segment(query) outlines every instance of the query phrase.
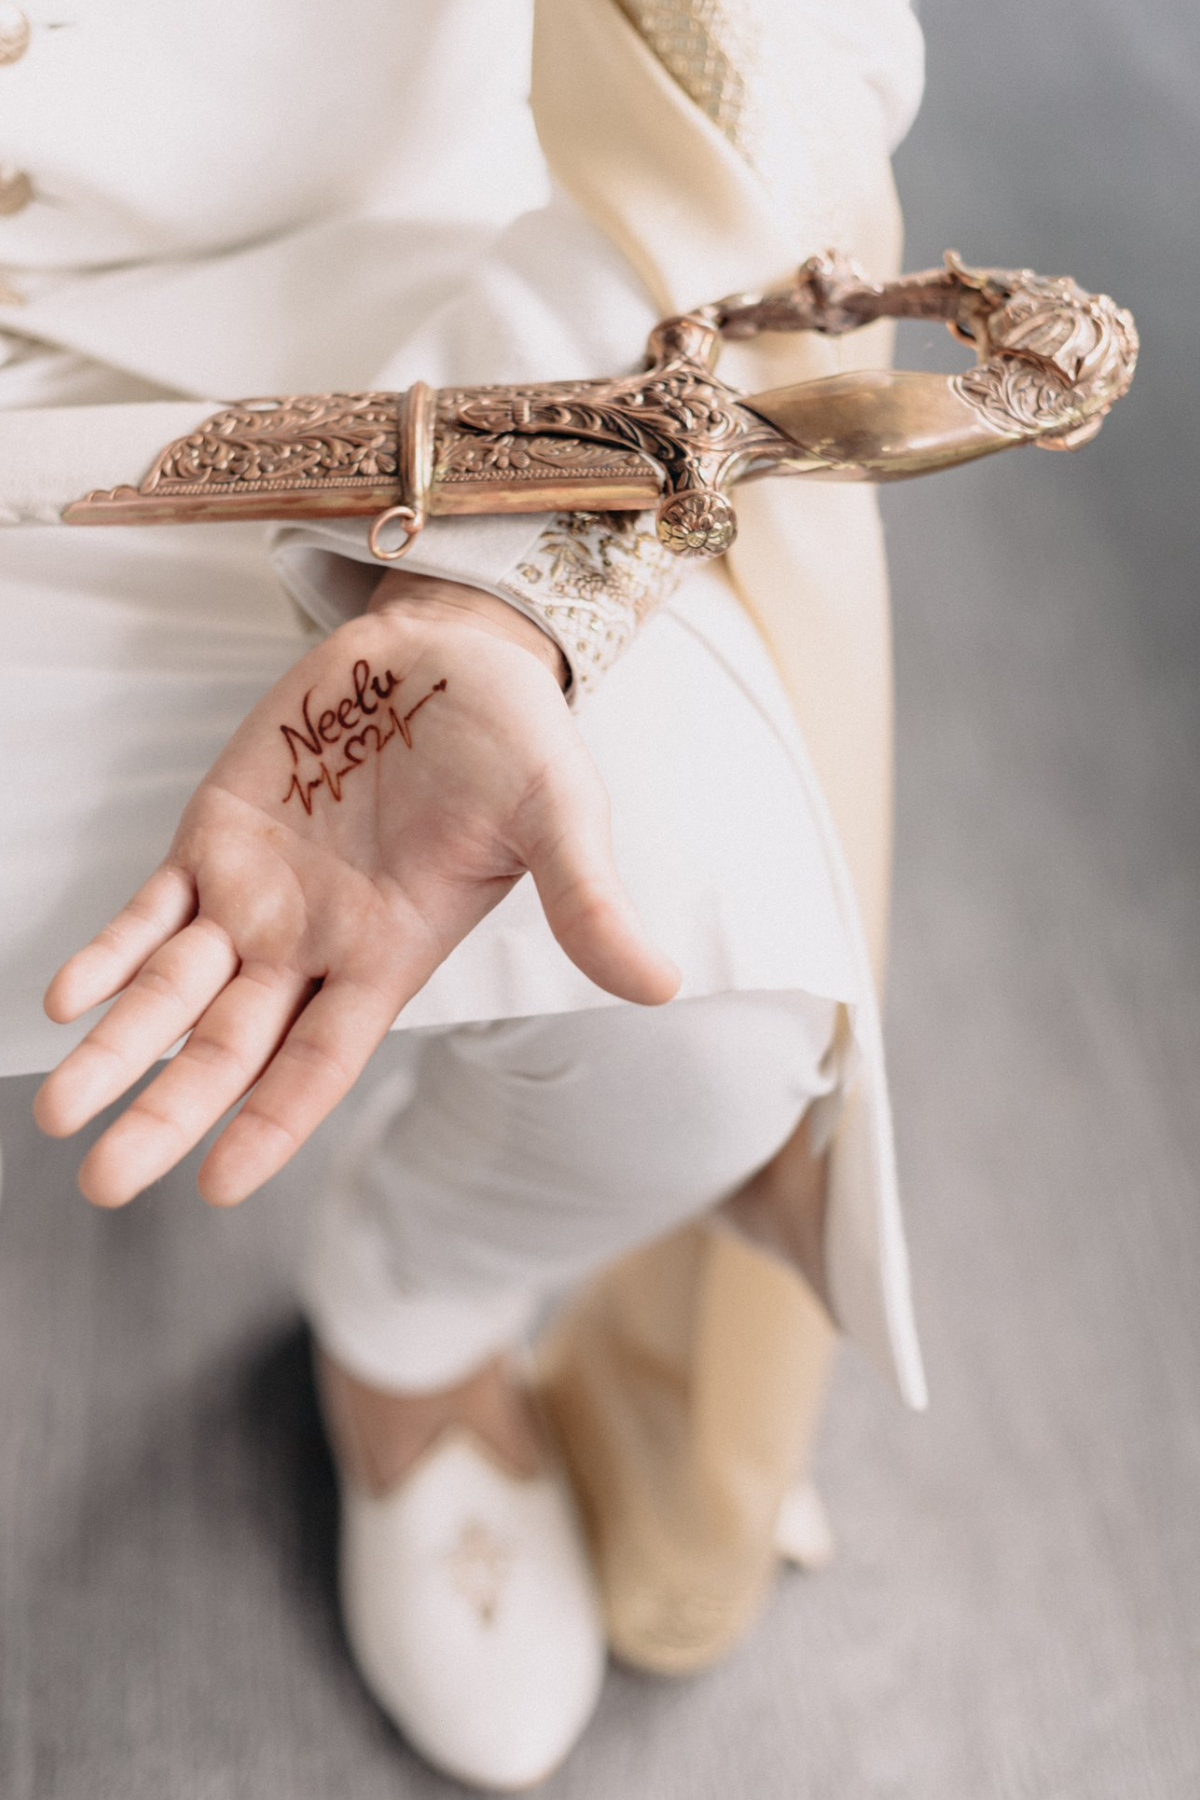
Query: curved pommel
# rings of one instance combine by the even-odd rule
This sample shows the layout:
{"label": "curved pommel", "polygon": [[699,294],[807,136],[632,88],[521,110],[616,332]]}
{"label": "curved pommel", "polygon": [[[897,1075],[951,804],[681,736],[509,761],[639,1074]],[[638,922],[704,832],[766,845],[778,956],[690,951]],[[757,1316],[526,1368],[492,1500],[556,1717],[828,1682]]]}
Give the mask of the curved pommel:
{"label": "curved pommel", "polygon": [[814,330],[839,335],[880,318],[938,319],[976,351],[977,367],[955,376],[900,371],[851,374],[754,397],[748,403],[845,478],[881,479],[943,467],[1019,442],[1034,441],[1049,449],[1075,448],[1090,439],[1134,378],[1139,341],[1132,315],[1105,295],[1088,294],[1069,277],[1043,277],[1030,270],[971,269],[951,250],[943,267],[883,284],[871,283],[856,266],[832,255],[809,260],[791,287],[768,295],[735,295],[709,309],[722,336],[737,339],[772,330]]}

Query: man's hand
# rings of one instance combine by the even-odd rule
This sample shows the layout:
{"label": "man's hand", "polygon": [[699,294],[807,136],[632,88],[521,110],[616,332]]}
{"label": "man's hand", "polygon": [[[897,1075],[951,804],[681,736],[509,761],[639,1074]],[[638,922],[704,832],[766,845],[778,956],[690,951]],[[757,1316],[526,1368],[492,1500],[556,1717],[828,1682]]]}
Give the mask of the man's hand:
{"label": "man's hand", "polygon": [[679,973],[647,940],[612,864],[607,795],[554,679],[560,653],[534,625],[500,601],[447,583],[387,576],[368,615],[341,628],[285,675],[243,723],[185,809],[166,860],[117,917],[56,974],[45,999],[49,1017],[64,1023],[117,994],[115,1004],[42,1085],[34,1106],[39,1125],[54,1136],[71,1134],[116,1100],[186,1033],[187,1044],[92,1147],[79,1174],[84,1195],[101,1205],[121,1205],[176,1164],[234,1103],[251,1095],[204,1160],[198,1180],[203,1197],[220,1205],[240,1201],[280,1168],[349,1089],[401,1009],[526,869],[532,873],[550,926],[566,953],[594,982],[625,999],[653,1005],[671,998]]}

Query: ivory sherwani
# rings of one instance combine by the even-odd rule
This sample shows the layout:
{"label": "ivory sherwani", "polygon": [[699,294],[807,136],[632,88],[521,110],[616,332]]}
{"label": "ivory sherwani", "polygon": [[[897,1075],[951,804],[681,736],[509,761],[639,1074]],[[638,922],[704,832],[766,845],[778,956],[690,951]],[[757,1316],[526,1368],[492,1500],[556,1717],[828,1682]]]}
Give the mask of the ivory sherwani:
{"label": "ivory sherwani", "polygon": [[[362,0],[344,13],[293,0],[190,9],[94,2],[56,31],[35,15],[28,51],[0,74],[0,161],[29,175],[0,224],[0,344],[0,514],[16,528],[0,537],[13,758],[49,744],[9,818],[0,960],[8,997],[0,1046],[8,1072],[43,1066],[64,1047],[35,1014],[36,991],[57,960],[124,898],[161,852],[172,815],[239,716],[316,631],[364,603],[370,576],[362,533],[218,528],[80,534],[54,526],[55,508],[86,487],[126,477],[134,448],[149,452],[222,400],[243,394],[607,374],[632,362],[655,313],[773,278],[830,241],[884,273],[898,249],[886,156],[919,91],[919,40],[901,0],[842,7],[772,5],[618,8],[613,0],[545,0],[534,35],[534,105],[554,192],[523,102],[532,21],[520,0]],[[835,1155],[829,1228],[832,1298],[840,1319],[916,1405],[924,1398],[896,1203],[887,1098],[862,914],[877,945],[886,909],[888,702],[886,611],[877,526],[867,497],[827,490],[779,499],[752,493],[730,570],[689,575],[659,611],[578,717],[614,795],[619,861],[648,925],[685,969],[685,994],[795,988],[846,1008],[841,1094],[854,1089]],[[724,1371],[773,1396],[779,1452],[754,1489],[768,1497],[789,1474],[788,1355],[816,1328],[795,1280],[723,1236],[690,1234],[665,1250],[670,1305],[636,1267],[585,1303],[557,1341],[554,1382],[572,1431],[595,1431],[596,1510],[612,1544],[638,1513],[637,1433],[621,1429],[631,1370],[598,1402],[591,1372],[620,1369],[620,1342],[677,1321],[669,1354],[704,1367],[706,1328],[776,1307],[779,1331],[758,1329],[763,1368]],[[556,951],[525,883],[459,948],[397,1023],[437,1025],[609,1005]],[[537,564],[553,520],[436,521],[416,566],[483,585],[521,605],[521,571]],[[753,354],[773,367],[755,387],[838,366],[836,350],[809,345]],[[709,1471],[744,1454],[736,1420],[766,1418],[725,1398],[704,1446]],[[726,114],[688,74],[707,41],[743,101]],[[623,552],[586,541],[596,579],[646,560],[635,534]]]}

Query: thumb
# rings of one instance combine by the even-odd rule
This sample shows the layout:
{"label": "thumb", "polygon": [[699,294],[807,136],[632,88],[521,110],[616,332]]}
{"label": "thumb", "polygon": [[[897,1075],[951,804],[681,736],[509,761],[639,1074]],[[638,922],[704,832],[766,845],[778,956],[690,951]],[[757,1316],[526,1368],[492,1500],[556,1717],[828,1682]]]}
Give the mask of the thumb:
{"label": "thumb", "polygon": [[676,966],[649,938],[617,872],[612,850],[608,798],[597,771],[591,770],[593,791],[574,784],[548,801],[545,827],[527,862],[554,937],[578,968],[599,986],[622,999],[646,1005],[663,1004],[675,995],[682,979]]}

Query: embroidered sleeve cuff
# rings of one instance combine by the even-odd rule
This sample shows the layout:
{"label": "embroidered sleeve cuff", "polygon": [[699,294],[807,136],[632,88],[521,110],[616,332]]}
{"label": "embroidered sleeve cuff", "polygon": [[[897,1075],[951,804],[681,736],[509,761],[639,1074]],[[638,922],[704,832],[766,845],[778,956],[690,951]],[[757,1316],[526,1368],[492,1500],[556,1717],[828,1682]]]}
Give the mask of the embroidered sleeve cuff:
{"label": "embroidered sleeve cuff", "polygon": [[[650,614],[674,594],[683,573],[683,561],[665,548],[655,534],[653,514],[607,513],[559,513],[542,519],[521,516],[432,521],[413,556],[398,566],[491,591],[533,620],[560,646],[571,672],[567,695],[573,706],[594,690]],[[284,525],[273,532],[272,562],[284,586],[301,611],[318,629],[328,631],[364,610],[384,567],[370,556],[365,529],[357,520]]]}
{"label": "embroidered sleeve cuff", "polygon": [[571,671],[570,696],[577,701],[594,690],[652,612],[674,593],[682,576],[681,560],[663,546],[655,532],[651,513],[558,513],[547,524],[526,556],[501,579],[496,590],[540,625],[561,648]]}

